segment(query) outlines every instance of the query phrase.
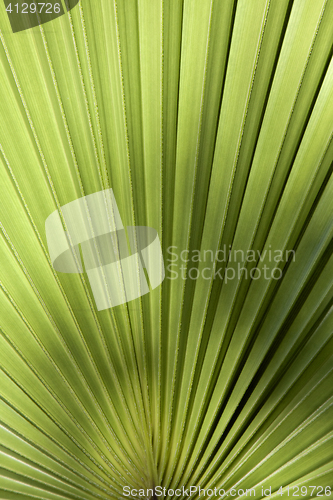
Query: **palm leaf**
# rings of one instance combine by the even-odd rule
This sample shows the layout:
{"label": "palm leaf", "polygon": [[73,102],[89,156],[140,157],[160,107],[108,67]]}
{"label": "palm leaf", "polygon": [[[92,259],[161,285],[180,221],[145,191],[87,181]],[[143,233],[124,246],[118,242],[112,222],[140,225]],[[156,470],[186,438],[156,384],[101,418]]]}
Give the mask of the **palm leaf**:
{"label": "palm leaf", "polygon": [[[333,484],[333,256],[333,143],[332,0],[102,0],[96,4],[83,0],[67,13],[45,24],[13,34],[4,4],[0,10],[0,66],[1,106],[0,135],[0,285],[0,490],[2,499],[106,499],[127,496],[126,486],[148,498],[157,496],[154,486],[166,487],[165,496],[173,497],[172,489],[199,499],[198,486],[206,490],[205,496],[236,496],[254,488],[258,498],[271,491],[273,497],[330,495]],[[162,285],[133,301],[98,311],[87,274],[61,274],[52,267],[44,224],[50,214],[72,201],[112,187],[125,226],[148,226],[158,230],[167,273]]]}

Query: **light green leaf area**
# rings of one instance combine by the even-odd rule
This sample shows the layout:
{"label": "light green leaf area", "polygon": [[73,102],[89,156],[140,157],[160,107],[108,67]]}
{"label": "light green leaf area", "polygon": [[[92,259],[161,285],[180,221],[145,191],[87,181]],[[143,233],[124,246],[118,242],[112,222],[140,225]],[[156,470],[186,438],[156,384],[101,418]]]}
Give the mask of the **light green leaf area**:
{"label": "light green leaf area", "polygon": [[[4,1],[0,6],[0,499],[6,500],[158,498],[154,486],[165,488],[162,498],[273,498],[333,496],[333,0],[98,0],[81,0],[67,13],[67,1],[61,1],[66,13],[43,25],[13,33]],[[145,225],[158,231],[166,274],[163,283],[135,300],[99,311],[85,267],[80,274],[58,272],[53,266],[44,223],[50,214],[72,201],[112,188],[124,227]]]}

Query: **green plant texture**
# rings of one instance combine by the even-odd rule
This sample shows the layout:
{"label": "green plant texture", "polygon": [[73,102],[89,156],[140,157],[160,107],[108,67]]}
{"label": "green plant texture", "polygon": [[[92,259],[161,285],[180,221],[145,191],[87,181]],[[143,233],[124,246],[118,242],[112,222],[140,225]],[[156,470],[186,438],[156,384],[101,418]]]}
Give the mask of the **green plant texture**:
{"label": "green plant texture", "polygon": [[[223,488],[227,497],[242,498],[241,490],[254,489],[258,499],[266,489],[275,500],[291,496],[332,498],[333,476],[333,204],[333,0],[82,0],[68,12],[63,1],[64,15],[39,26],[13,33],[4,1],[0,8],[0,500],[71,500],[159,498],[153,488],[182,489],[180,498],[187,498],[186,487]],[[166,270],[164,283],[138,299],[99,312],[86,274],[62,274],[52,267],[44,226],[49,214],[72,201],[112,187],[125,226],[149,226],[159,233]],[[190,257],[208,252],[218,256],[226,248],[254,258],[242,263],[241,275],[228,280],[237,269],[237,259],[218,260],[214,274],[207,273],[207,260]],[[170,247],[183,256],[183,275],[176,277],[167,270]],[[275,261],[276,274],[263,277],[264,267],[277,252],[291,257]],[[192,490],[192,500],[221,499],[214,494],[203,496]],[[177,497],[168,490],[163,500]]]}

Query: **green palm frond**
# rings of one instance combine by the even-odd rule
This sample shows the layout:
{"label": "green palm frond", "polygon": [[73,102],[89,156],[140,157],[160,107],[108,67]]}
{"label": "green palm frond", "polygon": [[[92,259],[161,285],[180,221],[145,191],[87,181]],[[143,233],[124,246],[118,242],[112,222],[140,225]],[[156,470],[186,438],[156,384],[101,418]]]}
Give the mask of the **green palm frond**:
{"label": "green palm frond", "polygon": [[[219,489],[236,498],[252,488],[259,499],[270,490],[272,497],[332,495],[333,477],[333,119],[333,0],[82,0],[65,14],[43,25],[13,33],[4,1],[0,7],[0,193],[0,498],[5,500],[126,498],[129,490],[143,490],[141,497],[158,497],[147,489],[166,487],[165,498],[186,496],[191,486],[191,498],[220,498]],[[72,201],[112,188],[124,226],[148,226],[158,231],[165,265],[164,283],[137,299],[102,311],[97,308],[87,274],[64,274],[53,268],[44,225],[49,215]],[[207,491],[199,497],[198,486]]]}

